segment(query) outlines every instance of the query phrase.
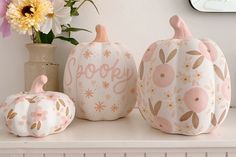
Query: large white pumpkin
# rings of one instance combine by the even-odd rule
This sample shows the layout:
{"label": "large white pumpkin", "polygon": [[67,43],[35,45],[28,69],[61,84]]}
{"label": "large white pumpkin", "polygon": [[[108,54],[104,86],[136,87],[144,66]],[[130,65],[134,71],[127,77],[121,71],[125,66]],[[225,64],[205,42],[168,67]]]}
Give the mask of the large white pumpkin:
{"label": "large white pumpkin", "polygon": [[47,91],[43,91],[43,85],[47,83],[47,78],[44,74],[35,79],[30,92],[24,92],[9,96],[6,100],[4,104],[0,106],[1,109],[3,110],[5,123],[9,131],[14,134],[20,136],[29,136],[42,137],[46,136],[50,134],[58,133],[64,130],[72,121],[75,115],[75,107],[71,99],[66,95],[62,93]]}
{"label": "large white pumpkin", "polygon": [[153,43],[147,50],[143,58],[139,69],[138,92],[138,100],[139,108],[143,116],[151,126],[165,132],[169,133],[191,135],[195,135],[203,133],[209,133],[221,124],[224,120],[227,114],[230,105],[231,91],[230,76],[226,60],[223,53],[217,45],[217,44],[208,39],[199,39],[193,38],[184,21],[179,16],[174,16],[170,19],[170,23],[175,31],[175,35],[173,39],[163,40]]}
{"label": "large white pumpkin", "polygon": [[136,102],[136,92],[137,72],[134,60],[129,50],[125,48],[122,44],[118,43],[109,42],[107,36],[104,26],[98,25],[96,28],[97,34],[96,39],[90,43],[80,43],[71,53],[67,61],[64,77],[64,92],[72,98],[76,104],[76,113],[77,117],[94,121],[101,120],[114,120],[125,116],[131,112]]}

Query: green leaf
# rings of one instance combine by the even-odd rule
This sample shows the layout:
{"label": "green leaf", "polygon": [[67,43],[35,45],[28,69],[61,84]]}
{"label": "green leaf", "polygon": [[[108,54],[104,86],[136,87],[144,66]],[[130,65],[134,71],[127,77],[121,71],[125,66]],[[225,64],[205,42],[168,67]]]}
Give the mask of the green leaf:
{"label": "green leaf", "polygon": [[84,31],[92,33],[92,32],[86,29],[80,28],[69,27],[69,28],[64,29],[63,32],[73,32]]}
{"label": "green leaf", "polygon": [[96,5],[93,1],[94,0],[87,0],[85,1],[89,1],[95,8],[98,14],[100,14],[98,9]]}
{"label": "green leaf", "polygon": [[73,7],[71,6],[75,5],[76,1],[70,0],[68,1],[66,1],[66,3],[65,7]]}
{"label": "green leaf", "polygon": [[39,32],[41,43],[47,44],[51,44],[53,41],[55,37],[52,31],[51,31],[47,34],[45,34],[41,32]]}
{"label": "green leaf", "polygon": [[94,0],[85,0],[81,3],[80,4],[77,8],[77,12],[79,10],[81,6],[84,6],[82,5],[86,2],[90,2],[95,8],[98,14],[100,14],[98,9],[96,5],[93,1]]}
{"label": "green leaf", "polygon": [[76,39],[72,38],[62,37],[64,36],[59,36],[55,38],[59,39],[69,42],[74,45],[78,45],[79,43]]}
{"label": "green leaf", "polygon": [[40,34],[40,32],[35,32],[35,35],[33,37],[33,42],[36,43],[41,43]]}
{"label": "green leaf", "polygon": [[71,16],[78,16],[79,14],[78,9],[73,7],[71,7],[71,13],[70,11]]}

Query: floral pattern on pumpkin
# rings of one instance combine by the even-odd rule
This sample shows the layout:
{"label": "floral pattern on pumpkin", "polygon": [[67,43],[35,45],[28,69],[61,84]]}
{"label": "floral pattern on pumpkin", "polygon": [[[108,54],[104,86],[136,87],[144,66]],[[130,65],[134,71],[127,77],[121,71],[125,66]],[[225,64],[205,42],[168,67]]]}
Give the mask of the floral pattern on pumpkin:
{"label": "floral pattern on pumpkin", "polygon": [[[151,126],[165,132],[172,133],[190,135],[195,135],[203,133],[207,133],[215,129],[222,123],[226,116],[229,108],[231,96],[231,85],[229,72],[225,57],[217,45],[213,42],[207,39],[203,40],[191,39],[186,40],[172,39],[174,40],[159,41],[151,45],[157,45],[151,54],[151,59],[147,60],[142,59],[139,69],[139,73],[137,90],[138,94],[138,106],[142,115]],[[176,49],[178,51],[171,60],[167,63],[167,59],[171,52]],[[161,102],[161,107],[157,108],[154,104],[159,101]],[[168,79],[161,79],[165,74],[169,75]],[[170,75],[171,71],[171,67],[174,70],[174,76]],[[154,105],[152,110],[149,106],[150,101]],[[160,120],[156,117],[164,118],[165,120]],[[166,126],[166,129],[159,127],[161,126]],[[157,116],[154,115],[158,109]],[[156,70],[154,70],[158,67],[162,67]],[[162,68],[163,64],[165,68]],[[159,123],[164,123],[163,125]]]}
{"label": "floral pattern on pumpkin", "polygon": [[[68,61],[66,66],[65,75],[71,75],[66,77],[64,85],[65,93],[71,96],[75,99],[77,110],[76,114],[78,118],[93,120],[95,121],[100,120],[114,120],[119,118],[124,117],[130,112],[131,112],[136,102],[136,93],[137,71],[134,60],[132,55],[126,48],[121,45],[117,43],[113,44],[108,42],[101,45],[94,44],[90,45],[84,49],[76,48],[77,53],[75,53],[68,58]],[[88,56],[83,54],[89,54],[90,51],[93,55]],[[85,104],[87,105],[83,105],[82,102]]]}
{"label": "floral pattern on pumpkin", "polygon": [[153,82],[159,87],[163,88],[169,86],[174,80],[175,76],[175,72],[173,68],[173,67],[168,64],[167,63],[172,60],[175,56],[177,52],[177,49],[175,49],[172,51],[171,51],[166,60],[166,58],[165,54],[163,50],[164,49],[160,49],[159,53],[159,57],[162,63],[161,65],[156,66],[153,75]]}
{"label": "floral pattern on pumpkin", "polygon": [[[14,134],[20,136],[32,136],[41,137],[46,136],[50,134],[58,133],[54,130],[49,129],[52,128],[60,123],[61,128],[60,131],[63,131],[72,121],[75,114],[75,110],[73,102],[68,97],[63,94],[55,92],[46,92],[38,94],[34,94],[26,92],[20,93],[9,97],[4,104],[4,111],[5,123],[9,131]],[[55,123],[47,123],[54,118]],[[66,118],[67,120],[62,121],[62,117]]]}

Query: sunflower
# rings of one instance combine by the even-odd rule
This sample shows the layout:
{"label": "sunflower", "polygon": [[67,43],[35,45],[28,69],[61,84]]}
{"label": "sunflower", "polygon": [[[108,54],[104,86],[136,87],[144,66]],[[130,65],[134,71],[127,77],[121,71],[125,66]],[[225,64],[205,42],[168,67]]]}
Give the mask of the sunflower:
{"label": "sunflower", "polygon": [[46,15],[52,13],[53,9],[53,7],[51,1],[47,0],[16,0],[9,4],[8,9],[6,15],[7,19],[14,29],[20,33],[24,34],[29,33],[27,34],[31,35],[34,28],[35,31],[39,31],[41,25],[46,19]]}

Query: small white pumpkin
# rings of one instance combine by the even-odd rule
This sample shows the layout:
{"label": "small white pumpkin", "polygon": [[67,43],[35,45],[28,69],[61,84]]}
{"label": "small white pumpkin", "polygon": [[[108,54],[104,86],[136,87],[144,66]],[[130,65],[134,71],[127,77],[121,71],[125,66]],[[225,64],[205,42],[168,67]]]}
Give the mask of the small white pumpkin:
{"label": "small white pumpkin", "polygon": [[137,72],[135,63],[133,58],[129,51],[122,44],[118,43],[109,42],[104,26],[98,25],[96,28],[97,34],[96,39],[90,43],[80,43],[71,53],[67,61],[64,78],[64,92],[70,96],[76,103],[77,112],[76,113],[77,117],[85,119],[97,121],[98,120],[114,120],[125,116],[131,112],[136,102],[136,92]]}
{"label": "small white pumpkin", "polygon": [[231,91],[230,76],[226,60],[223,53],[216,43],[208,39],[199,39],[193,38],[191,33],[182,19],[178,16],[174,16],[170,19],[170,23],[175,31],[175,35],[173,39],[157,41],[150,46],[146,52],[142,60],[139,71],[138,90],[138,102],[140,111],[147,121],[152,127],[156,128],[168,133],[191,135],[197,135],[203,133],[209,133],[220,125],[224,120],[227,114],[230,105]]}
{"label": "small white pumpkin", "polygon": [[29,136],[42,137],[46,136],[50,134],[58,133],[64,130],[72,121],[75,115],[75,108],[74,104],[70,98],[66,95],[62,93],[47,91],[43,91],[43,87],[46,83],[48,79],[45,75],[41,75],[35,79],[30,92],[24,92],[17,94],[9,96],[1,107],[3,110],[5,123],[9,131],[14,134],[20,136]]}

